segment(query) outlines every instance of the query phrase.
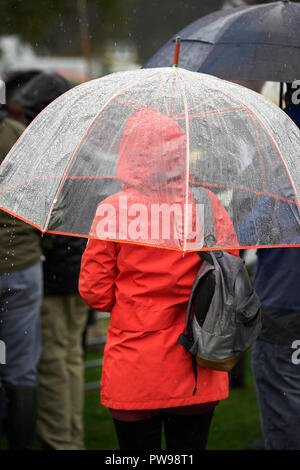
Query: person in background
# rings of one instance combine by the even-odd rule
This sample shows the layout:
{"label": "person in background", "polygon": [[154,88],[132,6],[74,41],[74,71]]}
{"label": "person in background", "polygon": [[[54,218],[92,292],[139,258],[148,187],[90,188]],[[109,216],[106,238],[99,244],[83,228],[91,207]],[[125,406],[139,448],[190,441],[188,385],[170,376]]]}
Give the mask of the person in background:
{"label": "person in background", "polygon": [[[6,364],[0,365],[0,427],[5,428],[8,439],[8,449],[13,450],[28,450],[32,448],[35,434],[37,402],[37,367],[40,356],[40,310],[42,298],[42,269],[40,239],[40,233],[29,225],[0,210],[0,339],[4,342],[6,350]],[[6,112],[1,109],[0,114],[0,164],[23,131],[24,127],[20,123],[6,117]]]}
{"label": "person in background", "polygon": [[[300,339],[300,248],[284,248],[262,249],[257,250],[257,263],[254,278],[254,287],[262,303],[262,331],[252,350],[252,367],[260,412],[262,432],[262,445],[257,441],[256,448],[263,448],[267,450],[300,450],[300,369],[296,347]],[[285,96],[286,107],[285,111],[296,124],[300,127],[300,105],[293,102],[293,91],[292,84],[287,84],[287,92]]]}
{"label": "person in background", "polygon": [[[229,378],[230,388],[235,389],[239,389],[244,387],[246,382],[245,377],[245,367],[246,365],[245,356],[242,356],[241,358],[234,367],[229,373]],[[245,193],[244,195],[239,193],[238,196],[238,201],[236,201],[240,209],[233,219],[234,225],[236,228],[240,222],[238,219],[242,217],[249,206],[249,202],[247,199],[247,194]],[[261,93],[264,85],[264,81],[242,80],[230,80],[233,82],[250,89],[258,93]],[[230,8],[247,3],[242,0],[233,0],[224,2],[224,7]],[[240,250],[240,257],[245,259],[247,250]],[[233,199],[237,198],[237,193],[234,191]],[[244,171],[247,171],[247,167],[245,163]],[[251,156],[247,155],[247,158],[249,158]],[[235,202],[232,202],[233,207]],[[244,197],[244,200],[241,198]]]}
{"label": "person in background", "polygon": [[6,99],[5,106],[4,104],[7,117],[14,120],[26,125],[26,119],[22,109],[18,103],[14,101],[14,96],[33,78],[41,72],[41,70],[35,69],[29,69],[27,70],[16,70],[5,72],[3,73],[2,78],[5,84]]}
{"label": "person in background", "polygon": [[[42,351],[38,369],[38,406],[37,433],[44,449],[63,450],[84,449],[84,436],[82,419],[83,407],[83,363],[82,334],[87,321],[88,307],[78,294],[78,279],[81,259],[86,243],[82,238],[68,236],[45,234],[42,238],[42,247],[45,260],[43,264],[44,284],[44,295],[41,313],[42,343]],[[17,108],[22,110],[24,122],[28,124],[51,102],[70,88],[68,82],[57,73],[40,73],[30,80],[13,99]]]}

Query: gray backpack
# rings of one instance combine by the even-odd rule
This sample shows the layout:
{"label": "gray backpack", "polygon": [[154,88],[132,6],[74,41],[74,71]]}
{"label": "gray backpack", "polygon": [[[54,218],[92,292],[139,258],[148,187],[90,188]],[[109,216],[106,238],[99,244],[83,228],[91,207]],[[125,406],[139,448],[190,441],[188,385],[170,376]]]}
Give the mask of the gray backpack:
{"label": "gray backpack", "polygon": [[[185,347],[188,352],[192,354],[194,375],[197,383],[197,363],[202,367],[216,370],[229,371],[233,368],[242,355],[253,343],[259,335],[261,328],[261,315],[260,302],[251,285],[249,277],[243,260],[224,251],[199,251],[198,255],[203,261],[194,281],[190,296],[187,310],[185,332],[179,336],[178,342]],[[212,247],[215,243],[213,223],[209,223],[205,238],[207,247]],[[207,217],[213,222],[212,209],[208,209]]]}

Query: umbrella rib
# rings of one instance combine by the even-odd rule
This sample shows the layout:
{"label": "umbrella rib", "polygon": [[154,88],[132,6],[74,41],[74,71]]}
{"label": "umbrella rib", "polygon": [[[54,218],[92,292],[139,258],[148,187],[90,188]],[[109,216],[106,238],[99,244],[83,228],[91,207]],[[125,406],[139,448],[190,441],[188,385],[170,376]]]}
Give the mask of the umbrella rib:
{"label": "umbrella rib", "polygon": [[264,160],[261,147],[260,141],[258,135],[257,128],[254,120],[249,111],[248,112],[248,116],[252,124],[255,136],[257,143],[258,148],[260,157],[262,170],[264,179],[265,187],[268,192],[268,185],[265,167]]}
{"label": "umbrella rib", "polygon": [[179,73],[179,69],[175,68],[175,72],[176,72],[179,78],[179,82],[182,90],[184,106],[185,111],[186,133],[186,190],[185,197],[184,220],[184,226],[183,255],[186,251],[187,235],[187,227],[188,205],[189,179],[189,166],[190,144],[190,134],[189,121],[188,108],[187,99],[184,87],[182,78]]}
{"label": "umbrella rib", "polygon": [[181,42],[185,42],[196,43],[206,44],[214,46],[225,45],[231,45],[235,46],[246,45],[267,46],[282,47],[299,49],[300,47],[299,45],[274,43],[262,42],[232,42],[228,41],[213,42],[203,40],[191,39],[181,39]]}
{"label": "umbrella rib", "polygon": [[193,181],[193,185],[199,186],[210,187],[226,189],[229,189],[241,191],[248,192],[256,195],[269,197],[271,198],[280,200],[289,204],[294,204],[292,205],[298,206],[297,202],[294,201],[290,199],[271,193],[263,191],[260,191],[252,189],[229,185],[225,185],[207,182],[203,182]]}
{"label": "umbrella rib", "polygon": [[[236,112],[241,111],[247,111],[247,109],[243,107],[238,108],[230,107],[229,108],[225,108],[218,110],[214,110],[202,113],[197,114],[189,115],[189,119],[192,119],[206,116],[210,116],[227,114]],[[183,118],[185,117],[183,117],[176,118],[177,121],[185,119]]]}
{"label": "umbrella rib", "polygon": [[142,79],[138,80],[121,90],[116,93],[104,104],[100,110],[96,115],[82,136],[80,141],[72,155],[64,173],[58,188],[55,195],[48,215],[42,232],[46,232],[52,213],[60,192],[65,181],[67,177],[67,174],[73,162],[75,157],[78,153],[80,147],[84,139],[98,118],[111,102],[126,91],[136,85],[144,82],[158,75],[162,75],[160,71],[153,74]]}
{"label": "umbrella rib", "polygon": [[[188,112],[190,112],[199,107],[210,102],[215,100],[215,97],[214,97],[212,98],[211,98],[202,102],[197,105],[193,106],[192,108],[188,109]],[[180,113],[175,116],[174,115],[174,119],[176,119],[185,113],[183,112]]]}
{"label": "umbrella rib", "polygon": [[[159,99],[160,93],[161,88],[162,90],[163,83],[164,82],[160,81],[159,86],[156,93],[157,93],[157,97],[154,98],[154,104],[157,108],[157,103]],[[165,95],[164,98],[164,102],[166,110],[166,115],[169,115],[169,112],[167,104],[165,99]]]}
{"label": "umbrella rib", "polygon": [[142,107],[146,107],[146,105],[140,101],[135,98],[134,98],[127,93],[124,92],[123,95],[129,98],[134,102],[135,102],[141,106]]}
{"label": "umbrella rib", "polygon": [[116,102],[122,105],[132,108],[136,110],[141,108],[141,106],[136,104],[134,104],[124,101],[121,100],[116,98],[115,101]]}
{"label": "umbrella rib", "polygon": [[[169,110],[165,95],[164,94],[163,99],[166,111],[167,116],[169,116],[170,113]],[[161,87],[159,88],[162,88],[162,84],[161,82]]]}
{"label": "umbrella rib", "polygon": [[168,116],[171,117],[173,117],[173,112],[174,100],[175,92],[174,94],[174,89],[176,81],[176,76],[174,76],[172,82],[172,91],[170,101],[170,108]]}

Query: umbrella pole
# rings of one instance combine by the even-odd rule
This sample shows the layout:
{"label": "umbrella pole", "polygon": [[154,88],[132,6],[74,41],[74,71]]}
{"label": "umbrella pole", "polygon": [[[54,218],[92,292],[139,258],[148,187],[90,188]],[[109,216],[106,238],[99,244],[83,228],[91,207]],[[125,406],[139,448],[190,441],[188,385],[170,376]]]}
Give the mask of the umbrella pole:
{"label": "umbrella pole", "polygon": [[280,91],[279,102],[279,106],[282,110],[283,98],[283,82],[280,82]]}
{"label": "umbrella pole", "polygon": [[178,36],[176,37],[174,53],[174,58],[173,67],[178,67],[179,58],[180,46],[180,36]]}

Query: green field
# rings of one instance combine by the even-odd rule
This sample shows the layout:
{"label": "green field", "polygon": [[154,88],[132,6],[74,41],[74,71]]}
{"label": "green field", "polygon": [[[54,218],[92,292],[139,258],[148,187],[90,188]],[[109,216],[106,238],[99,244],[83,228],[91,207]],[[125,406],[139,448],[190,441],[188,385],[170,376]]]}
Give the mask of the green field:
{"label": "green field", "polygon": [[[246,382],[244,388],[231,390],[229,398],[222,401],[216,410],[211,429],[207,447],[208,450],[241,450],[246,449],[247,444],[259,436],[260,432],[259,413],[250,365],[250,352],[248,352],[246,358]],[[100,405],[100,395],[99,390],[85,392],[84,420],[85,432],[85,444],[87,450],[118,450],[118,445],[111,417],[107,409]],[[101,368],[85,369],[85,382],[95,382],[100,380]],[[101,354],[90,352],[87,355],[86,360],[98,359]],[[6,439],[2,444],[2,449],[6,449]],[[40,449],[39,442],[36,442],[35,449]]]}

